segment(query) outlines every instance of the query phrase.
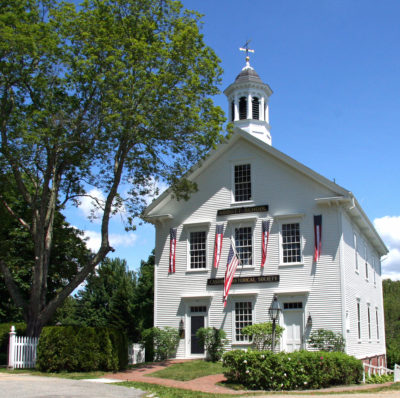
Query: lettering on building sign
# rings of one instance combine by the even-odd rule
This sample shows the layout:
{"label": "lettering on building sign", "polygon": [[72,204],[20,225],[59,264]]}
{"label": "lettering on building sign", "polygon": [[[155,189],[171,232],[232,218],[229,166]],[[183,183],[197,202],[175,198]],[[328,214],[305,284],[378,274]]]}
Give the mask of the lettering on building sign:
{"label": "lettering on building sign", "polygon": [[267,206],[269,205],[259,205],[261,206],[244,207],[221,209],[217,211],[217,216],[223,216],[235,214],[244,214],[251,213],[264,212],[268,212],[269,207]]}
{"label": "lettering on building sign", "polygon": [[[232,284],[256,283],[264,283],[279,282],[279,275],[264,275],[262,276],[241,277],[237,277],[233,278]],[[224,283],[224,278],[211,278],[207,280],[207,285],[223,285]]]}

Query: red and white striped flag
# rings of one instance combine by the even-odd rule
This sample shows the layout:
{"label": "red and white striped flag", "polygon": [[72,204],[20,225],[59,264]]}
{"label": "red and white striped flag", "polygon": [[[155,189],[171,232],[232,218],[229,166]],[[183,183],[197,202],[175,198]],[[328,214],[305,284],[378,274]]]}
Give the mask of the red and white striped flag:
{"label": "red and white striped flag", "polygon": [[223,230],[224,226],[225,225],[221,224],[216,226],[215,242],[214,253],[214,268],[218,268],[219,263],[221,256],[222,250],[223,234]]}
{"label": "red and white striped flag", "polygon": [[224,308],[226,305],[229,292],[235,273],[236,270],[239,263],[239,258],[237,253],[236,250],[234,241],[231,238],[231,245],[228,256],[227,268],[226,268],[224,284]]}
{"label": "red and white striped flag", "polygon": [[321,253],[322,229],[322,215],[317,215],[319,216],[314,216],[314,232],[315,244],[314,257],[314,261],[317,261],[320,257]]}
{"label": "red and white striped flag", "polygon": [[169,267],[169,273],[175,273],[175,267],[176,251],[176,247],[177,229],[175,228],[170,228],[170,248]]}
{"label": "red and white striped flag", "polygon": [[269,220],[265,220],[263,221],[262,222],[262,256],[261,267],[264,267],[266,261],[267,255],[267,249],[269,238],[270,222]]}

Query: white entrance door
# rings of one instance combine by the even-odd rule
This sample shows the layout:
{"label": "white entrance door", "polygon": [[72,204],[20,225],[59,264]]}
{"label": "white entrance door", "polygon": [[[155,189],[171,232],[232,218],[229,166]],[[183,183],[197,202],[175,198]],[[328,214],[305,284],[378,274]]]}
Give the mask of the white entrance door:
{"label": "white entrance door", "polygon": [[303,311],[297,311],[289,310],[283,312],[284,324],[285,331],[283,337],[284,342],[283,349],[287,352],[291,352],[299,350],[302,348],[303,321]]}

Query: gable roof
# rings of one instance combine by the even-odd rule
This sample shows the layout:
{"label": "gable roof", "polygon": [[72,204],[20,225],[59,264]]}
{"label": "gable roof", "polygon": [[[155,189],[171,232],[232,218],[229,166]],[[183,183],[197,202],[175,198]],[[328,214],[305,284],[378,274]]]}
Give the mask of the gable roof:
{"label": "gable roof", "polygon": [[[323,186],[334,192],[334,196],[326,198],[317,198],[316,203],[323,205],[341,204],[352,220],[357,224],[360,229],[368,238],[381,256],[387,254],[388,250],[353,194],[349,191],[299,162],[268,144],[253,136],[240,128],[235,127],[232,135],[228,141],[219,145],[216,149],[211,151],[206,158],[191,168],[187,174],[187,178],[194,179],[226,151],[230,148],[240,139],[245,139],[268,154]],[[172,199],[172,189],[168,188],[146,208],[143,215],[143,219],[153,223],[157,220],[172,218],[170,215],[157,213],[157,209],[161,208],[167,202]]]}

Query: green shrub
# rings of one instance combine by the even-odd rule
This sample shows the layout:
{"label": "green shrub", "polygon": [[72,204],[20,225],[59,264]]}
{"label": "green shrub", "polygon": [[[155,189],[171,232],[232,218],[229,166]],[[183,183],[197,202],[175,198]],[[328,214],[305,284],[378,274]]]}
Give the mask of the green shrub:
{"label": "green shrub", "polygon": [[[241,331],[242,334],[249,336],[252,342],[252,347],[257,350],[261,351],[266,350],[272,350],[272,322],[265,322],[267,323],[262,323],[245,326]],[[279,325],[276,325],[275,332],[275,341],[278,341],[282,334],[285,329]]]}
{"label": "green shrub", "polygon": [[400,344],[396,341],[392,341],[387,343],[387,366],[388,368],[393,369],[395,364],[400,364]]}
{"label": "green shrub", "polygon": [[156,327],[144,330],[142,334],[143,338],[143,343],[147,349],[150,345],[153,349],[153,356],[150,360],[158,361],[162,361],[172,357],[175,355],[180,339],[178,330],[170,327],[166,327],[163,329]]}
{"label": "green shrub", "polygon": [[340,333],[336,333],[330,330],[324,329],[319,329],[312,332],[307,342],[308,342],[309,346],[314,349],[320,351],[325,351],[329,352],[333,351],[344,352],[345,345],[343,337]]}
{"label": "green shrub", "polygon": [[225,331],[222,329],[207,327],[209,328],[199,328],[196,335],[200,342],[205,347],[207,354],[208,359],[213,362],[216,362],[220,360],[223,354],[226,335]]}
{"label": "green shrub", "polygon": [[[63,327],[45,327],[42,332],[39,340],[36,366],[40,371],[54,372],[67,371],[71,372],[78,371],[92,371],[96,370],[113,371],[122,370],[126,368],[127,362],[127,339],[122,333],[114,329],[71,326]],[[125,357],[121,354],[122,350],[126,352]]]}
{"label": "green shrub", "polygon": [[25,335],[26,329],[26,323],[4,323],[0,325],[0,365],[8,365],[8,353],[9,333],[13,324],[15,326],[17,335],[21,336]]}
{"label": "green shrub", "polygon": [[393,382],[394,380],[394,375],[392,374],[383,374],[381,375],[377,374],[373,374],[369,376],[367,375],[365,379],[365,383],[368,384],[380,384],[388,382]]}
{"label": "green shrub", "polygon": [[338,385],[360,383],[362,379],[363,369],[362,362],[341,352],[315,352],[301,351],[290,353],[281,352],[276,354],[269,351],[250,351],[234,350],[224,354],[223,358],[224,374],[229,382],[241,384],[251,389],[276,390],[315,389]]}

